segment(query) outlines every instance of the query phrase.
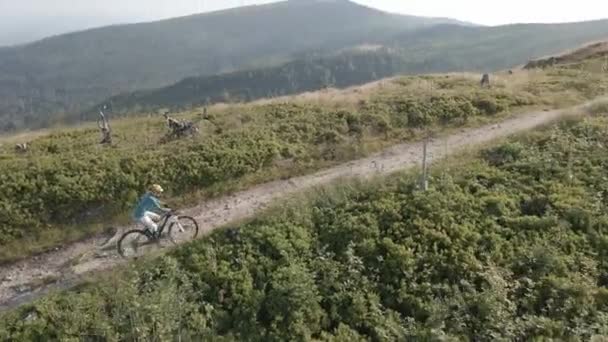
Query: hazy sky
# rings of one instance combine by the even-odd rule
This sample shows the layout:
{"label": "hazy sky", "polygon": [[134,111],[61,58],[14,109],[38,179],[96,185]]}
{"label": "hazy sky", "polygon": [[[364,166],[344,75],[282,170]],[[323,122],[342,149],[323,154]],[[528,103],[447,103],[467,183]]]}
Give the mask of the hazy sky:
{"label": "hazy sky", "polygon": [[[6,40],[27,40],[40,35],[48,35],[74,30],[117,23],[147,21],[243,5],[269,3],[273,0],[46,0],[0,0],[0,44],[6,44]],[[354,0],[360,3],[388,11],[413,15],[447,17],[488,25],[496,25],[519,22],[554,22],[577,21],[604,18],[608,17],[608,3],[604,0],[579,0],[575,1],[557,0],[504,0],[500,1],[490,0]]]}

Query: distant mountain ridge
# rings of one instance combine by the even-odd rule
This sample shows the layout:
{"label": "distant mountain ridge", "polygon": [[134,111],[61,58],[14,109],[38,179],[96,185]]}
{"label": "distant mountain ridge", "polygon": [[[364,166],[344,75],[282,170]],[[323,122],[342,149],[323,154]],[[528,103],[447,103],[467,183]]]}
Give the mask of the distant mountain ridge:
{"label": "distant mountain ridge", "polygon": [[[561,52],[589,41],[608,37],[608,20],[569,24],[510,25],[499,27],[465,27],[457,25],[440,25],[394,37],[382,45],[369,45],[350,47],[334,55],[310,54],[280,66],[241,71],[211,76],[190,77],[167,87],[122,94],[108,99],[104,102],[112,103],[117,115],[125,115],[165,107],[182,109],[214,102],[248,101],[266,97],[280,96],[315,90],[325,87],[346,87],[360,84],[399,74],[432,73],[460,71],[472,71],[487,72],[522,65],[530,60],[538,57]],[[94,111],[85,112],[82,119],[91,119]]]}
{"label": "distant mountain ridge", "polygon": [[46,15],[30,16],[25,17],[16,15],[12,17],[9,16],[3,17],[3,21],[0,21],[0,47],[10,47],[21,46],[63,34],[74,32],[83,31],[93,28],[107,26],[111,23],[117,24],[131,22],[127,16],[121,16],[101,15],[97,13],[92,13],[87,16],[57,15],[50,16]]}
{"label": "distant mountain ridge", "polygon": [[[561,51],[594,40],[608,38],[608,20],[565,24],[528,24],[493,27],[476,26],[449,19],[407,16],[387,13],[344,0],[291,0],[267,5],[251,6],[148,23],[114,26],[57,36],[24,46],[0,49],[0,131],[50,126],[55,123],[74,122],[87,118],[88,110],[111,96],[126,107],[116,109],[126,113],[159,105],[186,106],[225,99],[242,100],[318,89],[313,87],[339,85],[346,86],[363,83],[398,73],[420,73],[474,70],[486,72],[525,63],[530,59]],[[343,71],[350,67],[350,74]]]}
{"label": "distant mountain ridge", "polygon": [[277,65],[291,60],[293,54],[313,49],[334,50],[358,44],[380,42],[399,33],[446,22],[458,23],[454,20],[413,17],[386,13],[344,0],[291,0],[267,5],[251,6],[148,23],[113,26],[56,36],[23,46],[0,48],[0,125],[30,126],[42,119],[55,120],[48,115],[59,113],[72,113],[92,105],[108,96],[127,91],[165,86],[189,76],[202,76],[244,69]]}

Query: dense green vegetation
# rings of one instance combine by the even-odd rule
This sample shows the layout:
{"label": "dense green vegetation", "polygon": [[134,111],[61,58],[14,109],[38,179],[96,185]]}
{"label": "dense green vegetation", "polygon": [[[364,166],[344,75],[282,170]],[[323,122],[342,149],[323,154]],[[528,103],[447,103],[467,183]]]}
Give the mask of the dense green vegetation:
{"label": "dense green vegetation", "polygon": [[253,6],[150,23],[114,26],[58,36],[27,45],[0,49],[0,129],[11,123],[18,127],[39,127],[63,120],[62,114],[71,114],[70,119],[77,119],[79,112],[112,95],[127,91],[165,86],[186,77],[235,71],[250,67],[276,65],[292,59],[292,54],[319,48],[335,51],[349,46],[380,41],[402,32],[439,23],[456,22],[452,20],[393,15],[345,1],[311,1],[293,0],[260,6]]}
{"label": "dense green vegetation", "polygon": [[[490,147],[465,159],[435,168],[429,191],[419,191],[416,174],[403,174],[369,184],[347,184],[313,194],[276,209],[250,223],[231,227],[159,258],[131,266],[103,280],[66,293],[55,294],[2,316],[0,334],[3,340],[87,339],[94,340],[175,340],[254,341],[313,340],[327,341],[462,340],[496,341],[552,339],[563,340],[591,340],[595,335],[608,335],[608,188],[605,175],[608,171],[608,118],[596,117],[588,120],[563,122],[548,129]],[[596,113],[607,114],[605,105],[593,108]]]}
{"label": "dense green vegetation", "polygon": [[[424,126],[460,126],[478,118],[486,118],[535,103],[534,95],[525,91],[513,92],[499,88],[471,91],[477,81],[456,77],[438,79],[438,84],[444,84],[446,89],[438,90],[432,95],[417,85],[435,78],[404,78],[394,85],[392,91],[382,91],[351,107],[285,103],[229,107],[224,110],[210,111],[205,121],[199,113],[190,117],[201,125],[202,133],[194,138],[160,144],[159,139],[167,128],[160,118],[130,119],[114,124],[114,147],[103,147],[98,144],[99,135],[95,129],[60,131],[32,141],[29,153],[17,155],[10,145],[0,149],[0,206],[4,214],[0,221],[0,260],[24,253],[23,242],[29,239],[41,241],[46,246],[98,229],[93,224],[128,211],[138,196],[153,182],[161,182],[171,195],[180,196],[200,190],[206,193],[221,193],[237,187],[239,181],[250,183],[291,175],[361,156],[382,146],[416,136],[414,129]],[[38,243],[28,243],[29,248],[38,248]]]}
{"label": "dense green vegetation", "polygon": [[[477,77],[453,76],[430,76],[401,78],[358,98],[347,98],[343,104],[338,97],[335,103],[312,103],[303,101],[211,108],[206,117],[197,111],[183,115],[201,125],[201,134],[195,138],[161,144],[161,139],[166,130],[164,121],[159,116],[113,121],[115,146],[105,147],[98,145],[99,137],[97,129],[78,129],[58,131],[31,141],[29,151],[24,154],[15,153],[12,145],[0,147],[0,208],[3,213],[0,222],[0,261],[7,261],[95,233],[116,219],[125,218],[137,197],[152,182],[162,183],[172,198],[183,198],[173,206],[191,205],[188,200],[220,194],[256,183],[299,174],[366,155],[388,145],[418,137],[421,128],[443,129],[497,120],[503,115],[539,106],[548,107],[570,105],[605,93],[608,88],[608,79],[605,74],[592,72],[600,66],[601,60],[590,60],[578,66],[565,66],[546,71],[534,71],[503,76],[503,81],[497,80],[492,88],[479,88]],[[593,73],[581,73],[582,66]]]}

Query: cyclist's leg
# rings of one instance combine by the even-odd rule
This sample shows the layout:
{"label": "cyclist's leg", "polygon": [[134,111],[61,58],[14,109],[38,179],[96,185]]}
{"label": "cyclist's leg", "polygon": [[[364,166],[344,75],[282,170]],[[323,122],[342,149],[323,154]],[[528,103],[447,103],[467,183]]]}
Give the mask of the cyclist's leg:
{"label": "cyclist's leg", "polygon": [[156,233],[158,229],[158,225],[154,222],[160,220],[160,216],[152,212],[145,212],[143,218],[142,216],[141,222],[147,229],[153,233]]}
{"label": "cyclist's leg", "polygon": [[162,217],[159,215],[153,212],[146,212],[145,215],[150,217],[154,222],[158,222],[160,221]]}

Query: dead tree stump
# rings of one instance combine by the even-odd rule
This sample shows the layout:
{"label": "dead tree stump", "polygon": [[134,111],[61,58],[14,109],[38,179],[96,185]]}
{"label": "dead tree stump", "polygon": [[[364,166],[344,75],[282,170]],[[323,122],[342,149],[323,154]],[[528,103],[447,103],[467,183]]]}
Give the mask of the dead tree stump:
{"label": "dead tree stump", "polygon": [[111,128],[109,124],[109,122],[104,113],[103,110],[99,110],[100,117],[98,119],[97,123],[100,130],[102,139],[99,143],[103,145],[112,143]]}
{"label": "dead tree stump", "polygon": [[21,143],[15,145],[15,152],[18,153],[22,154],[28,152],[29,148],[29,147],[28,143]]}
{"label": "dead tree stump", "polygon": [[195,135],[199,130],[193,122],[189,121],[178,120],[171,117],[166,113],[163,116],[165,117],[169,130],[168,134],[161,140],[165,142],[172,140]]}
{"label": "dead tree stump", "polygon": [[172,132],[179,131],[181,128],[181,122],[171,117],[166,113],[165,112],[164,116],[166,120],[167,124],[169,128]]}

